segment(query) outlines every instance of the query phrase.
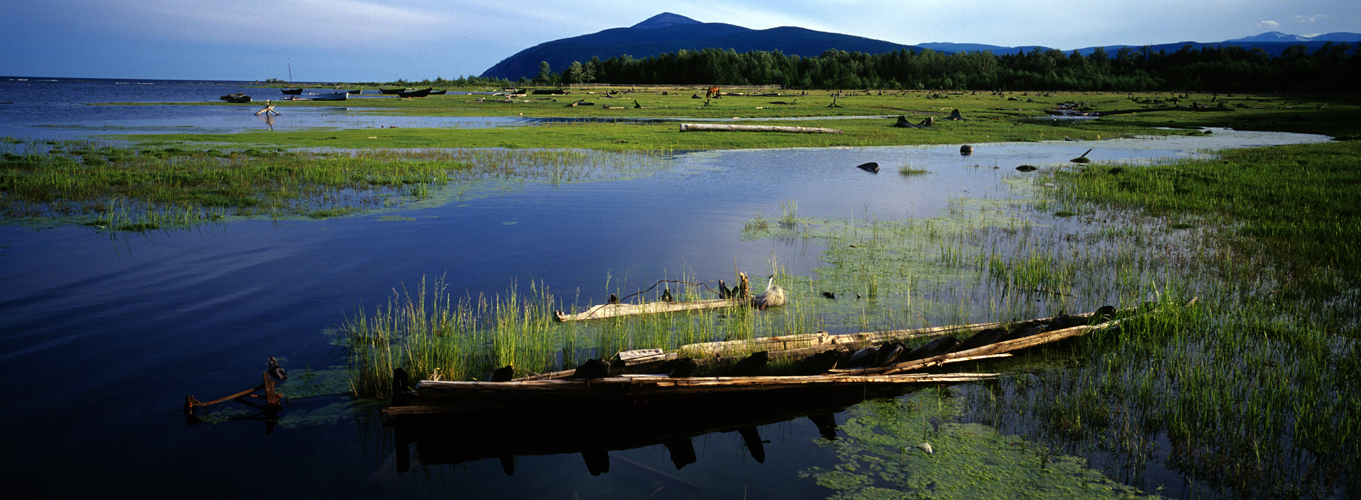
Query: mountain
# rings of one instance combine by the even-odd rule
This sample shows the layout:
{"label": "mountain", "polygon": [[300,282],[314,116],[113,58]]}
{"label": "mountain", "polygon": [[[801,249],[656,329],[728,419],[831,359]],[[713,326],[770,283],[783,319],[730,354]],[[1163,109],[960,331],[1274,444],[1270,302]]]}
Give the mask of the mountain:
{"label": "mountain", "polygon": [[1325,42],[1329,41],[1336,42],[1361,42],[1361,34],[1340,32],[1311,36],[1305,36],[1281,33],[1273,31],[1249,37],[1229,40],[1222,43],[1274,43]]}
{"label": "mountain", "polygon": [[541,62],[547,61],[552,71],[563,71],[574,61],[587,62],[593,57],[604,59],[624,55],[640,59],[681,50],[699,50],[707,48],[730,49],[740,53],[755,51],[780,51],[786,55],[817,56],[828,50],[841,50],[849,52],[881,53],[899,50],[920,51],[919,47],[848,35],[823,32],[794,27],[780,27],[762,30],[755,30],[724,23],[704,23],[669,12],[657,15],[627,28],[613,28],[590,34],[547,42],[523,50],[487,69],[481,76],[485,78],[503,78],[511,80],[536,77]]}
{"label": "mountain", "polygon": [[[521,51],[487,69],[481,76],[485,78],[504,78],[510,80],[536,77],[541,62],[548,61],[551,71],[560,72],[576,61],[585,62],[596,56],[603,60],[625,54],[640,59],[681,50],[699,50],[707,48],[730,49],[740,53],[755,51],[779,51],[787,55],[815,57],[830,49],[877,54],[900,50],[918,51],[925,49],[946,53],[986,51],[1001,55],[1050,49],[1040,46],[1008,47],[982,44],[933,42],[913,46],[849,35],[823,32],[794,27],[783,27],[755,30],[724,23],[704,23],[666,11],[627,28],[613,28],[590,34],[546,42]],[[1217,42],[1180,42],[1146,46],[1153,51],[1175,52],[1188,45],[1195,49],[1236,46],[1250,50],[1261,49],[1271,56],[1278,56],[1291,46],[1304,45],[1311,53],[1327,43],[1361,43],[1361,34],[1340,32],[1311,36],[1292,35],[1279,32],[1268,32],[1248,37]],[[1111,57],[1124,47],[1140,52],[1144,45],[1108,45],[1102,47]],[[1098,47],[1075,49],[1084,56],[1093,53]]]}
{"label": "mountain", "polygon": [[[1352,43],[1361,42],[1361,34],[1341,32],[1324,34],[1310,37],[1276,32],[1268,32],[1253,36],[1216,42],[1202,42],[1186,41],[1153,45],[1148,46],[1153,52],[1164,51],[1170,53],[1175,52],[1188,45],[1195,49],[1234,46],[1243,47],[1249,50],[1260,48],[1272,56],[1278,56],[1287,48],[1297,45],[1303,45],[1311,52],[1317,50],[1326,42],[1341,43]],[[978,51],[990,51],[996,55],[1013,54],[1031,51],[1037,49],[1044,51],[1050,49],[1042,46],[1032,46],[1010,47],[980,44],[934,42],[918,44],[920,47],[948,53]],[[1100,47],[1113,56],[1122,48],[1126,47],[1138,51],[1143,49],[1143,45],[1110,45]],[[1095,51],[1096,46],[1077,49],[1081,55],[1088,55]],[[1062,52],[1071,53],[1071,49]]]}
{"label": "mountain", "polygon": [[918,44],[919,47],[931,49],[935,51],[947,53],[964,52],[976,52],[989,51],[996,55],[1014,54],[1024,52],[1029,52],[1035,49],[1043,51],[1048,50],[1048,47],[1038,46],[1030,46],[1010,47],[970,43],[931,42],[933,43],[926,43]]}

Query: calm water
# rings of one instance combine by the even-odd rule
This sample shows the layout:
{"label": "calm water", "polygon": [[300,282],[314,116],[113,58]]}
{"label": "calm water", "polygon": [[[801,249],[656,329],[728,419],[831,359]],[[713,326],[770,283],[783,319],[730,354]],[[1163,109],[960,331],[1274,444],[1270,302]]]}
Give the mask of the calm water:
{"label": "calm water", "polygon": [[[384,303],[395,288],[415,285],[424,277],[444,276],[454,294],[504,293],[512,283],[542,282],[559,295],[599,304],[610,285],[632,288],[684,274],[711,282],[740,270],[764,276],[773,260],[795,276],[815,273],[821,248],[767,240],[741,241],[742,226],[756,214],[778,217],[783,203],[796,202],[799,217],[888,218],[938,216],[955,197],[1011,197],[1002,180],[1019,164],[1045,165],[1065,161],[1093,147],[1092,159],[1133,162],[1195,154],[1201,148],[1317,141],[1320,137],[1216,132],[1212,137],[1133,141],[977,145],[974,156],[960,157],[957,146],[702,152],[677,155],[660,174],[634,180],[563,185],[523,184],[510,191],[435,208],[383,214],[416,219],[392,223],[374,215],[319,221],[247,221],[189,229],[112,237],[85,228],[0,226],[0,370],[9,404],[0,424],[11,430],[0,465],[17,497],[97,497],[109,493],[155,497],[239,497],[250,494],[315,497],[645,498],[663,483],[639,469],[617,466],[601,476],[590,476],[580,455],[522,456],[509,477],[496,459],[395,474],[390,443],[371,419],[358,417],[343,395],[295,400],[283,413],[294,420],[266,435],[264,422],[247,420],[187,425],[180,410],[186,394],[209,400],[258,384],[266,356],[280,357],[292,374],[339,365],[344,355],[325,331],[355,307]],[[87,106],[88,102],[193,101],[249,89],[232,82],[125,84],[114,82],[1,81],[0,103],[0,136],[45,137],[85,134],[111,122],[151,131],[173,113],[206,129],[240,120],[243,108],[228,106]],[[796,474],[804,469],[836,463],[808,418],[760,427],[768,459],[754,462],[737,433],[718,433],[694,440],[698,461],[678,471],[661,445],[626,451],[617,455],[702,486],[702,494],[667,488],[653,498],[823,498],[830,493]],[[906,164],[934,173],[905,179],[895,171]],[[876,161],[885,171],[875,176],[853,166]]]}

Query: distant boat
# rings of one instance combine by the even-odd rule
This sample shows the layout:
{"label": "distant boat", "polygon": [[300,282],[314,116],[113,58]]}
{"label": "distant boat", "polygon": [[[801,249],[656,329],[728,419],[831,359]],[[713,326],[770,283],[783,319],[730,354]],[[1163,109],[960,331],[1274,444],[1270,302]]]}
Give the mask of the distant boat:
{"label": "distant boat", "polygon": [[386,89],[380,88],[379,91],[383,94],[398,94],[409,91],[407,89]]}
{"label": "distant boat", "polygon": [[348,93],[343,91],[330,94],[320,95],[311,98],[314,101],[343,101],[348,99]]}
{"label": "distant boat", "polygon": [[296,89],[281,89],[281,92],[286,95],[301,95],[304,89],[302,88],[298,88]]}
{"label": "distant boat", "polygon": [[397,95],[404,98],[411,97],[423,97],[428,96],[431,92],[433,88],[428,88],[424,89],[404,92],[401,92]]}

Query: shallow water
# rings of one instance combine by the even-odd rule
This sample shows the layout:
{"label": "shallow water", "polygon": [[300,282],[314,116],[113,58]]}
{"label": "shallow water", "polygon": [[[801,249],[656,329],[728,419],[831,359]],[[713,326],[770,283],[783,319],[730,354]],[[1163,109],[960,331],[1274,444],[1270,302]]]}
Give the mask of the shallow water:
{"label": "shallow water", "polygon": [[[0,226],[0,372],[11,409],[0,421],[12,434],[1,464],[20,496],[83,496],[108,491],[149,496],[235,497],[264,489],[282,496],[363,496],[579,497],[730,498],[821,498],[832,494],[798,472],[837,463],[807,418],[760,427],[769,459],[756,464],[735,432],[695,439],[700,461],[676,471],[661,445],[618,454],[703,487],[703,494],[687,494],[635,469],[616,467],[603,476],[590,476],[579,455],[520,457],[513,476],[506,476],[497,460],[421,468],[418,473],[397,474],[391,470],[391,441],[371,418],[357,417],[345,396],[298,399],[284,410],[285,417],[311,417],[309,425],[279,427],[266,436],[264,422],[244,420],[187,425],[180,410],[186,394],[205,401],[256,385],[267,356],[276,356],[294,375],[343,363],[344,353],[326,332],[357,306],[371,308],[426,277],[444,276],[453,295],[503,294],[512,283],[541,282],[561,298],[597,304],[615,287],[634,289],[683,275],[711,283],[739,271],[761,276],[777,265],[790,275],[811,275],[821,266],[819,247],[794,241],[742,240],[742,227],[755,216],[780,217],[784,206],[796,205],[798,217],[885,219],[939,216],[958,198],[1002,198],[1014,196],[1004,180],[1022,163],[1051,169],[1089,149],[1095,161],[1134,162],[1198,155],[1205,149],[1318,141],[1322,137],[1215,130],[1213,135],[1142,140],[976,145],[973,156],[960,156],[958,146],[764,150],[678,153],[659,174],[633,180],[556,185],[532,183],[438,207],[319,221],[241,221],[174,231],[110,235],[81,227]],[[932,171],[926,175],[900,177],[903,165]],[[882,167],[878,175],[854,168],[872,160]],[[167,107],[203,111],[207,120],[222,107]],[[230,85],[211,84],[204,94],[230,93]],[[239,416],[251,415],[238,402],[228,404]]]}

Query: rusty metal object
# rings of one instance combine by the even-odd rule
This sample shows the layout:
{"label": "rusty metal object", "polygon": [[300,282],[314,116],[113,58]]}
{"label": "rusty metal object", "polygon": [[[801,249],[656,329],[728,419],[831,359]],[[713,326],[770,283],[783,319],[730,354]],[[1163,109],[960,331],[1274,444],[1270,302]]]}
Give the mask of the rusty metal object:
{"label": "rusty metal object", "polygon": [[[276,359],[271,356],[268,360],[270,370],[262,372],[263,381],[261,385],[214,400],[207,402],[201,402],[191,395],[186,396],[183,412],[188,415],[193,415],[197,408],[205,407],[244,397],[264,398],[267,407],[276,409],[287,402],[283,395],[275,390],[276,384],[270,373],[277,369],[277,373],[282,374],[283,370],[279,368]],[[263,396],[254,393],[261,390],[265,391]]]}

